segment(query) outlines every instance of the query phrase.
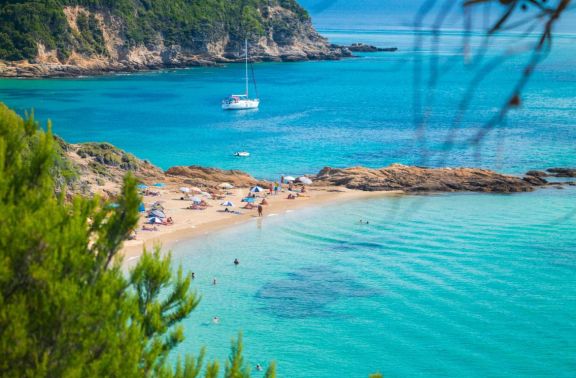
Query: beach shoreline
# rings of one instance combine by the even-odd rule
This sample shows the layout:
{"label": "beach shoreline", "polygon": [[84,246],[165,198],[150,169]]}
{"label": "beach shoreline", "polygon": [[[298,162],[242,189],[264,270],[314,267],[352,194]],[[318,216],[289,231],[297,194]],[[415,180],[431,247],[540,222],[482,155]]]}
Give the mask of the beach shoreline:
{"label": "beach shoreline", "polygon": [[369,192],[338,187],[319,187],[309,189],[305,196],[300,196],[295,199],[287,199],[289,192],[285,191],[275,194],[266,196],[269,205],[263,206],[263,216],[259,217],[256,209],[250,210],[243,209],[239,206],[248,189],[233,189],[226,198],[238,206],[233,209],[239,210],[241,214],[228,213],[223,211],[224,207],[219,204],[223,201],[210,200],[210,206],[205,210],[190,210],[185,208],[192,202],[179,199],[183,196],[174,189],[162,190],[160,195],[156,197],[144,197],[144,203],[147,209],[153,202],[160,202],[165,208],[166,212],[174,221],[174,225],[161,225],[157,226],[158,231],[145,231],[141,228],[147,223],[146,212],[142,214],[138,226],[137,236],[135,240],[126,241],[120,253],[124,264],[140,257],[145,247],[149,251],[159,244],[166,253],[178,243],[239,225],[259,218],[264,219],[270,216],[276,216],[292,211],[324,205],[331,205],[347,201],[398,195],[402,195],[403,191],[391,191]]}

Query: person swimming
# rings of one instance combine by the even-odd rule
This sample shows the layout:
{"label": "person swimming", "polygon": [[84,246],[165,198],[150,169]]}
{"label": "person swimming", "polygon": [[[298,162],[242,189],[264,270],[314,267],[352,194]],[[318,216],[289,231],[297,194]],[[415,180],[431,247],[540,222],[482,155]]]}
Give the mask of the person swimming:
{"label": "person swimming", "polygon": [[216,278],[213,278],[213,285],[216,285],[217,283],[217,282]]}
{"label": "person swimming", "polygon": [[236,258],[235,257],[234,263],[235,265],[239,265],[239,260]]}
{"label": "person swimming", "polygon": [[219,324],[220,319],[216,316],[214,316],[212,320],[212,323],[215,324]]}
{"label": "person swimming", "polygon": [[262,371],[263,369],[263,367],[259,364],[256,365],[256,370],[258,371]]}
{"label": "person swimming", "polygon": [[365,221],[361,219],[359,222],[359,224],[364,225],[368,225],[369,223],[369,221]]}

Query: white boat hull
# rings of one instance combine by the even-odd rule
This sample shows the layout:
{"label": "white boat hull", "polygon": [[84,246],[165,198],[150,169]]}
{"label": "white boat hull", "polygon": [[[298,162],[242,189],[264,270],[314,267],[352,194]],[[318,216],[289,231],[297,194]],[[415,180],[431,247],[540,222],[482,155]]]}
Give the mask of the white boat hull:
{"label": "white boat hull", "polygon": [[222,109],[225,110],[236,110],[255,109],[259,107],[259,102],[258,98],[253,100],[241,100],[234,102],[226,102],[222,103]]}

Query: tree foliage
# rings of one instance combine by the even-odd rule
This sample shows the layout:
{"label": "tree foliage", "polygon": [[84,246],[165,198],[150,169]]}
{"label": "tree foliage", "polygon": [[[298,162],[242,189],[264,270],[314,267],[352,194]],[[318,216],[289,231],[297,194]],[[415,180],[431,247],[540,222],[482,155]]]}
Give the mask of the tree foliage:
{"label": "tree foliage", "polygon": [[309,19],[307,12],[294,0],[46,0],[22,0],[16,1],[0,0],[0,59],[8,60],[33,59],[37,56],[37,44],[41,43],[49,49],[56,49],[60,58],[66,58],[72,50],[90,54],[106,54],[104,38],[98,22],[93,15],[87,16],[80,12],[76,22],[79,30],[71,29],[63,10],[65,6],[82,6],[91,11],[96,11],[116,17],[121,20],[122,28],[121,33],[128,47],[139,45],[154,46],[161,35],[166,45],[176,44],[189,49],[196,49],[215,39],[221,38],[224,34],[228,34],[231,40],[241,40],[247,37],[256,38],[275,26],[264,16],[270,8],[279,6],[292,11],[299,20],[304,21]]}
{"label": "tree foliage", "polygon": [[[145,251],[136,267],[127,275],[122,272],[118,255],[123,242],[137,223],[139,199],[135,179],[127,175],[121,195],[116,199],[118,207],[112,208],[98,198],[92,199],[77,197],[67,201],[63,192],[57,195],[53,172],[58,146],[50,131],[43,132],[31,116],[24,120],[0,103],[0,356],[0,377],[200,377],[217,377],[219,369],[215,361],[204,366],[204,350],[197,358],[186,356],[176,364],[169,364],[169,354],[183,339],[183,329],[180,322],[188,316],[200,302],[198,296],[190,290],[191,280],[180,270],[173,274],[170,255],[162,258],[159,246],[151,252]],[[231,360],[230,377],[249,377],[240,353],[243,348],[239,339],[234,345]]]}

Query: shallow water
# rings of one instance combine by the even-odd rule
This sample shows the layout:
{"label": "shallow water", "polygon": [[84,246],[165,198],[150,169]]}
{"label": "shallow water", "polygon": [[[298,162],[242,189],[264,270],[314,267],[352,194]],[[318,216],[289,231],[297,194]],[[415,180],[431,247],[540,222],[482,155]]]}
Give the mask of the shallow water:
{"label": "shallow water", "polygon": [[[175,246],[174,258],[196,274],[195,286],[203,297],[201,305],[185,323],[187,339],[178,351],[191,352],[206,344],[210,356],[224,360],[228,353],[228,340],[243,330],[247,359],[252,366],[274,359],[278,362],[280,377],[366,377],[370,372],[381,371],[387,376],[533,376],[572,377],[576,366],[576,323],[572,320],[576,307],[576,223],[574,216],[563,218],[576,202],[576,189],[550,189],[534,193],[514,195],[443,195],[420,197],[396,197],[358,201],[322,208],[302,210],[254,222]],[[218,325],[209,324],[214,315],[221,319]],[[358,225],[358,219],[368,220],[370,225]],[[234,258],[241,260],[238,268],[232,264]],[[218,282],[216,286],[210,285],[214,276]]]}

